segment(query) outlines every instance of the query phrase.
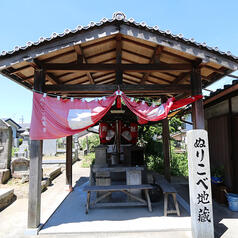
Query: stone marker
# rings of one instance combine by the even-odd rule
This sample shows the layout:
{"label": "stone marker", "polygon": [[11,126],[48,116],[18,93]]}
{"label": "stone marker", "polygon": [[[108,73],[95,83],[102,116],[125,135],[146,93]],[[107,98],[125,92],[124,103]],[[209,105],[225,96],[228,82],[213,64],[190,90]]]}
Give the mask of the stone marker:
{"label": "stone marker", "polygon": [[14,178],[21,178],[26,175],[29,175],[29,172],[30,160],[26,158],[16,158],[12,161],[11,166],[11,170],[13,179]]}
{"label": "stone marker", "polygon": [[11,159],[12,141],[12,130],[10,126],[2,120],[0,118],[0,184],[3,183],[7,182],[7,181],[10,177],[10,167]]}
{"label": "stone marker", "polygon": [[189,179],[190,204],[192,227],[192,234],[193,238],[214,238],[213,212],[212,205],[211,181],[210,176],[209,150],[208,145],[208,140],[207,131],[199,129],[197,130],[192,130],[187,132],[187,145],[188,157]]}

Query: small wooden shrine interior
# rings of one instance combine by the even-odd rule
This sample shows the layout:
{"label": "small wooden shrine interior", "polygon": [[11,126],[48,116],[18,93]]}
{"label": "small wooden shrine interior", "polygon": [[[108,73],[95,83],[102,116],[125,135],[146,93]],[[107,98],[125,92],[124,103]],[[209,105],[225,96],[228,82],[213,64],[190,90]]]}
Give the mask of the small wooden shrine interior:
{"label": "small wooden shrine interior", "polygon": [[[169,31],[162,31],[157,26],[149,27],[144,22],[138,23],[132,18],[127,19],[123,13],[119,12],[114,14],[112,19],[103,18],[99,23],[92,22],[86,27],[79,26],[73,30],[66,29],[62,34],[53,33],[49,38],[41,38],[36,42],[28,42],[26,46],[20,47],[16,46],[14,50],[7,52],[3,52],[0,56],[0,73],[17,83],[30,90],[63,97],[76,97],[80,98],[101,97],[113,94],[118,88],[130,97],[147,97],[164,102],[170,97],[178,99],[193,95],[202,94],[202,89],[225,76],[238,69],[238,60],[229,52],[222,52],[217,48],[208,47],[205,42],[201,44],[192,39],[185,39],[182,34],[174,35]],[[116,172],[111,179],[107,168],[120,168],[118,173],[124,173],[125,179],[130,184],[134,181],[141,179],[138,172],[144,166],[143,155],[143,148],[136,145],[137,137],[137,120],[135,115],[124,105],[118,108],[116,103],[107,114],[100,120],[99,125],[101,145],[95,149],[96,160],[92,168],[92,177],[100,184],[107,185],[118,179]],[[37,228],[40,222],[41,186],[42,152],[42,140],[31,140],[30,182],[29,193],[28,228]],[[169,124],[167,118],[161,121],[163,129],[163,145],[165,170],[165,179],[170,180]],[[203,103],[201,99],[192,104],[192,111],[193,129],[204,129],[204,120]],[[66,183],[72,190],[72,136],[67,136],[66,165]],[[126,170],[130,171],[125,175]]]}

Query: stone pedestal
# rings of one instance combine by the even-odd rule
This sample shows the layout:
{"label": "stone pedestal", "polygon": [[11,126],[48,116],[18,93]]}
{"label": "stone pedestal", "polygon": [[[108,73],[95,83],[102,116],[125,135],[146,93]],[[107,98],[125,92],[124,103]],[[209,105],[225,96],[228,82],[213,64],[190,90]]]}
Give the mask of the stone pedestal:
{"label": "stone pedestal", "polygon": [[93,166],[98,167],[107,167],[107,146],[99,145],[101,146],[96,147],[95,150],[95,165]]}
{"label": "stone pedestal", "polygon": [[[126,184],[129,185],[138,185],[142,184],[142,181],[141,170],[127,170],[126,173]],[[138,197],[141,197],[141,190],[133,190],[129,192],[131,193]],[[132,198],[128,197],[128,200],[133,200]]]}

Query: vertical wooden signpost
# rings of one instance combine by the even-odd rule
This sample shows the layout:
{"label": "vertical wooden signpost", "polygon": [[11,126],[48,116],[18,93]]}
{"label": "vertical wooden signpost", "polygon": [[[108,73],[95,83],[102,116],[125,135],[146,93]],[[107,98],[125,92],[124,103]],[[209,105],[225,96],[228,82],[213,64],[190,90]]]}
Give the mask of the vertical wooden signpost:
{"label": "vertical wooden signpost", "polygon": [[210,168],[209,157],[208,140],[207,131],[200,129],[195,130],[187,131],[187,145],[188,157],[189,179],[190,200],[190,204],[192,227],[192,234],[193,238],[214,238],[213,212],[212,205],[211,181],[210,176]]}

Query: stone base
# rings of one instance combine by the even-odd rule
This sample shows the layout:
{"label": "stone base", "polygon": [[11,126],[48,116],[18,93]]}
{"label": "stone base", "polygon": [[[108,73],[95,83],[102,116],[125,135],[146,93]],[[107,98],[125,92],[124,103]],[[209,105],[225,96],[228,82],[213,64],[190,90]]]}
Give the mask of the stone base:
{"label": "stone base", "polygon": [[34,234],[34,236],[38,235],[39,232],[43,225],[44,224],[40,224],[37,228],[28,228],[26,229],[24,234],[27,236],[33,236]]}
{"label": "stone base", "polygon": [[0,211],[7,207],[10,204],[14,201],[14,189],[0,189]]}
{"label": "stone base", "polygon": [[14,171],[16,172],[12,173],[12,178],[21,179],[24,177],[29,177],[29,171]]}
{"label": "stone base", "polygon": [[10,179],[11,175],[11,174],[9,169],[1,169],[0,172],[0,184],[4,184],[5,183]]}

